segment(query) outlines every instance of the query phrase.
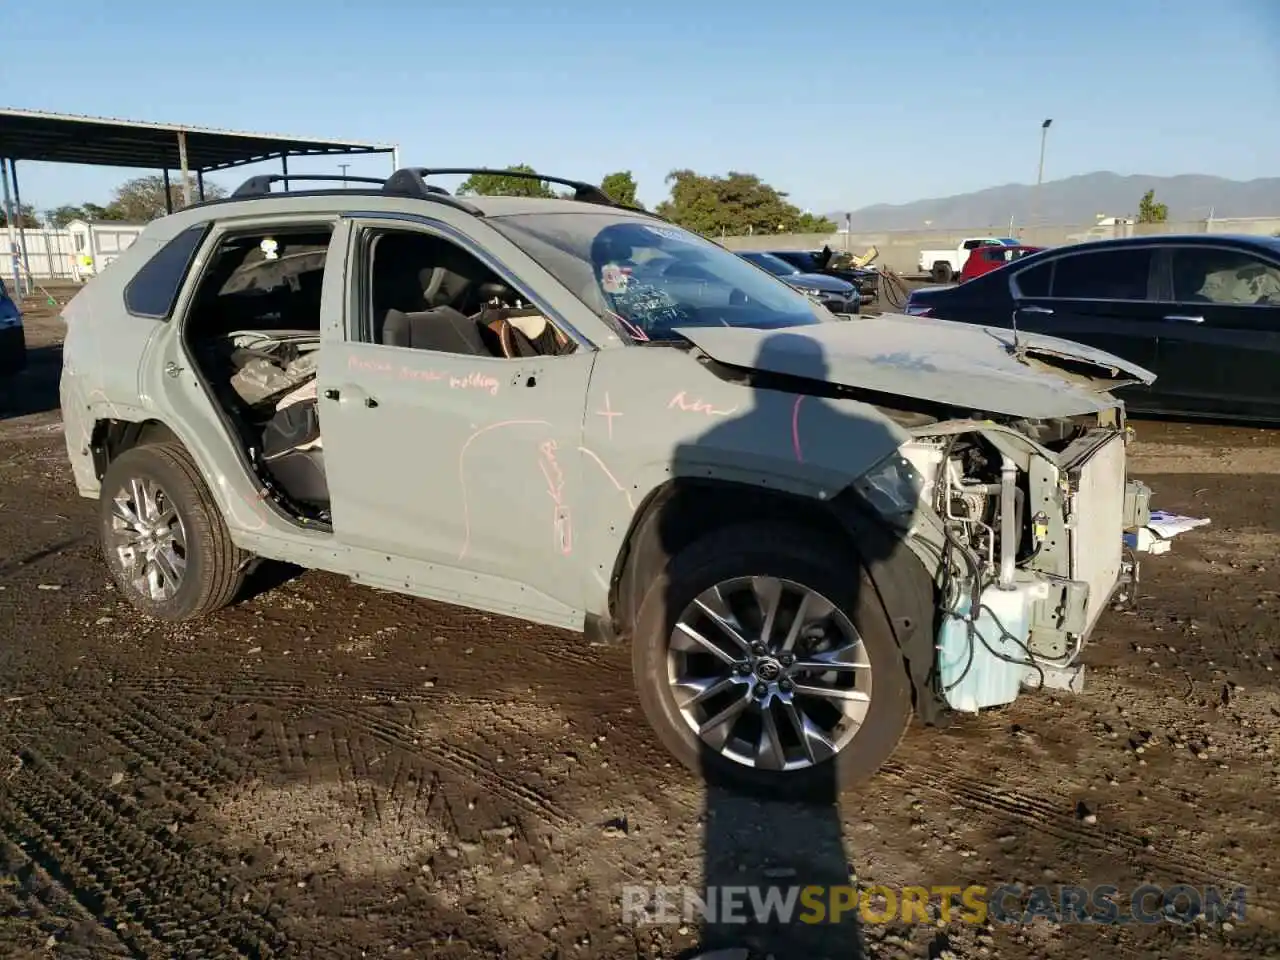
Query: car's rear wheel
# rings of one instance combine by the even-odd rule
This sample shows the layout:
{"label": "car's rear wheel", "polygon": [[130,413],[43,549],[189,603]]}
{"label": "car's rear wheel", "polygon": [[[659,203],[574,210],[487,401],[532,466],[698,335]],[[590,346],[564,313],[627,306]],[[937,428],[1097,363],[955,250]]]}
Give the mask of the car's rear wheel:
{"label": "car's rear wheel", "polygon": [[945,262],[938,262],[933,265],[931,273],[932,279],[937,283],[949,283],[953,277],[953,271],[951,265]]}
{"label": "car's rear wheel", "polygon": [[766,795],[828,797],[875,772],[894,750],[911,721],[912,705],[910,682],[888,618],[861,564],[847,548],[815,531],[770,523],[755,523],[718,530],[678,553],[650,588],[637,613],[633,643],[633,668],[643,710],[662,742],[682,763],[711,781]]}
{"label": "car's rear wheel", "polygon": [[234,545],[221,515],[187,450],[179,443],[167,442],[138,446],[123,452],[109,466],[102,481],[99,504],[100,536],[106,562],[119,589],[132,604],[146,614],[165,620],[185,620],[205,615],[229,604],[244,584],[247,555]]}

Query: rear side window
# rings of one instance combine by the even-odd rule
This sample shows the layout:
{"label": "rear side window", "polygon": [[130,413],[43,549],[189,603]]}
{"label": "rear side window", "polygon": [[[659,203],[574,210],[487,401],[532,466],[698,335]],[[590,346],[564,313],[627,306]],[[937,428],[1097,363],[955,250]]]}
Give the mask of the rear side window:
{"label": "rear side window", "polygon": [[1280,304],[1280,268],[1243,252],[1218,248],[1188,248],[1174,248],[1172,256],[1172,273],[1174,300],[1181,302],[1202,302],[1233,305],[1265,305]]}
{"label": "rear side window", "polygon": [[1049,295],[1054,263],[1050,261],[1036,265],[1018,273],[1014,279],[1015,286],[1019,296],[1032,298],[1043,298]]}
{"label": "rear side window", "polygon": [[1055,298],[1143,301],[1147,299],[1153,252],[1150,248],[1099,250],[1098,251],[1065,256],[1057,260],[1051,295]]}
{"label": "rear side window", "polygon": [[200,224],[184,230],[159,249],[138,271],[124,288],[124,300],[127,311],[134,316],[167,320],[173,311],[179,291],[207,229],[208,224]]}

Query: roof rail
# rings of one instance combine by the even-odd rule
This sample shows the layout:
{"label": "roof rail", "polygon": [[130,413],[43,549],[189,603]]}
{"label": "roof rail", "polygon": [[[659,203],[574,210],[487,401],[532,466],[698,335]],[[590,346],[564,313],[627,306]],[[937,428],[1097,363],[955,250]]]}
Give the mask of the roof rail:
{"label": "roof rail", "polygon": [[600,188],[587,182],[545,175],[537,172],[486,168],[410,168],[423,180],[428,176],[445,175],[492,175],[559,184],[574,188],[575,194],[573,199],[583,202],[589,202],[612,206],[619,205]]}
{"label": "roof rail", "polygon": [[[361,176],[300,174],[267,174],[253,176],[242,183],[227,199],[241,199],[272,195],[271,188],[275,183],[298,181],[351,183],[376,185],[381,194],[436,201],[479,217],[484,216],[483,211],[474,205],[454,196],[442,187],[426,183],[425,177],[441,175],[493,175],[559,184],[574,188],[573,199],[643,214],[665,222],[664,218],[652,212],[615,201],[599,187],[590,183],[531,172],[483,168],[436,168],[409,167],[399,169],[386,179]],[[373,191],[361,190],[352,192],[368,193]]]}
{"label": "roof rail", "polygon": [[272,185],[279,182],[302,181],[347,182],[376,184],[381,187],[384,182],[382,178],[355,176],[298,174],[271,174],[253,176],[246,180],[231,194],[231,198],[241,198],[270,195]]}

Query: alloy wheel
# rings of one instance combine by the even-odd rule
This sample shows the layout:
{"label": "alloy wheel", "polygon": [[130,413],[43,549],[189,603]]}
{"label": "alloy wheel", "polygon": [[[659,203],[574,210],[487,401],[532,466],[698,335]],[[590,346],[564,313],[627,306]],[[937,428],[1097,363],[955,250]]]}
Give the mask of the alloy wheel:
{"label": "alloy wheel", "polygon": [[851,741],[865,720],[871,701],[872,669],[861,638],[848,616],[822,594],[793,580],[753,575],[724,581],[699,594],[681,614],[671,634],[667,657],[669,686],[682,717],[705,744],[727,759],[760,770],[791,771],[813,766],[832,758]]}
{"label": "alloy wheel", "polygon": [[185,529],[175,507],[162,488],[154,480],[134,477],[113,496],[111,515],[111,533],[112,547],[126,577],[139,594],[153,601],[162,602],[171,599],[181,587],[187,568],[187,545]]}

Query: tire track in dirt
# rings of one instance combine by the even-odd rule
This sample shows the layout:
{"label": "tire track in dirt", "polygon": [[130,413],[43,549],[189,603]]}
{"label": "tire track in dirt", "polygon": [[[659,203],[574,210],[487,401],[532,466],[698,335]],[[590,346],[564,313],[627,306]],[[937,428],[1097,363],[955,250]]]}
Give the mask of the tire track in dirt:
{"label": "tire track in dirt", "polygon": [[[1125,853],[1135,864],[1162,869],[1183,882],[1195,880],[1207,885],[1236,884],[1240,881],[1228,880],[1205,859],[1194,854],[1158,850],[1148,839],[1123,830],[1080,824],[1065,810],[1072,805],[1064,800],[1044,798],[961,775],[939,764],[923,763],[906,764],[891,759],[881,769],[880,776],[899,781],[910,789],[961,805],[979,815],[1021,824],[1061,840],[1105,854]],[[1249,903],[1275,911],[1278,903],[1273,896],[1258,897],[1252,889]]]}
{"label": "tire track in dirt", "polygon": [[97,729],[129,753],[150,763],[162,776],[166,784],[178,785],[189,795],[199,798],[200,803],[192,805],[184,801],[169,801],[189,814],[213,799],[212,794],[219,787],[241,781],[252,770],[252,762],[237,755],[232,749],[221,743],[214,745],[192,734],[160,715],[150,706],[139,700],[130,701],[128,706],[101,700],[84,702],[78,706],[84,716],[95,721]]}
{"label": "tire track in dirt", "polygon": [[[93,956],[132,957],[142,956],[121,940],[117,933],[104,925],[13,842],[0,836],[0,863],[4,864],[2,872],[12,877],[15,882],[0,884],[0,930],[11,936],[16,930],[8,929],[5,921],[23,919],[34,924],[39,932],[38,939],[46,942],[51,936],[56,944],[69,939],[82,950],[90,945],[85,942],[92,937]],[[14,947],[11,940],[0,938],[0,945]],[[22,899],[13,892],[20,889],[27,899]]]}
{"label": "tire track in dirt", "polygon": [[581,637],[573,636],[564,645],[549,643],[545,646],[525,648],[527,652],[531,652],[554,664],[564,664],[577,669],[586,668],[606,674],[616,679],[624,679],[629,681],[631,676],[629,664],[615,661],[606,656],[601,656],[592,648],[583,649]]}
{"label": "tire track in dirt", "polygon": [[580,827],[584,824],[543,792],[499,771],[491,760],[469,749],[442,741],[429,739],[411,727],[392,719],[379,717],[348,707],[328,705],[320,710],[340,726],[348,726],[386,745],[421,758],[428,763],[462,776],[487,789],[492,796],[497,796],[557,828]]}
{"label": "tire track in dirt", "polygon": [[93,916],[116,919],[116,935],[138,955],[147,957],[196,956],[260,958],[277,956],[288,943],[280,929],[234,896],[235,890],[223,882],[229,867],[193,845],[125,798],[103,792],[83,770],[69,774],[29,743],[16,751],[23,763],[22,776],[0,794],[0,822],[7,834]]}
{"label": "tire track in dirt", "polygon": [[372,685],[356,681],[313,685],[303,681],[268,678],[243,678],[221,682],[185,677],[133,678],[114,684],[114,688],[123,694],[173,702],[205,699],[210,701],[269,706],[326,703],[444,704],[462,706],[469,704],[507,702],[516,699],[516,695],[455,693],[446,689],[419,687],[396,690],[380,684]]}

